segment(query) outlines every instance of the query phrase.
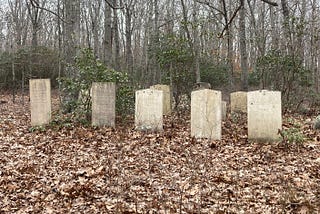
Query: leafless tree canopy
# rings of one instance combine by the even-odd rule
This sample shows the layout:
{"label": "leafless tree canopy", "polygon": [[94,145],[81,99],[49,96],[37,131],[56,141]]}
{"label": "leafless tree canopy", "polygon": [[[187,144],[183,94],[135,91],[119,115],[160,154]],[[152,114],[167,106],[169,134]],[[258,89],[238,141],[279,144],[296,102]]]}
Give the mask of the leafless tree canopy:
{"label": "leafless tree canopy", "polygon": [[[298,54],[302,61],[303,66],[313,72],[314,88],[318,91],[319,53],[319,4],[316,0],[308,1],[241,0],[163,0],[159,1],[151,0],[96,0],[92,1],[72,0],[61,0],[57,1],[47,0],[8,0],[1,3],[0,17],[1,21],[1,50],[14,52],[22,48],[30,46],[43,46],[57,50],[61,53],[61,60],[70,62],[80,48],[88,47],[92,49],[97,58],[101,59],[111,67],[136,75],[145,77],[143,84],[149,85],[155,83],[160,82],[164,72],[155,56],[158,52],[159,43],[162,38],[171,35],[186,39],[193,59],[189,72],[194,72],[197,81],[201,81],[200,76],[202,66],[201,61],[210,58],[214,62],[227,61],[229,67],[228,72],[231,86],[235,85],[237,73],[241,73],[244,81],[256,65],[256,60],[272,50],[280,50],[290,54]],[[247,52],[247,56],[242,55]]]}

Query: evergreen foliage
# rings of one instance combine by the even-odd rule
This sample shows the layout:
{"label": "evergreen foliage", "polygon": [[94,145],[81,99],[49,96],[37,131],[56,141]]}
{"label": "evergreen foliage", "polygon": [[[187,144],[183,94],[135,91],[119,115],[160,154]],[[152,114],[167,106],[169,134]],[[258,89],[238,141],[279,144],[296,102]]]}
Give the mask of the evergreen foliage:
{"label": "evergreen foliage", "polygon": [[61,88],[63,97],[71,97],[76,98],[71,100],[64,99],[63,104],[64,109],[73,109],[72,114],[77,121],[86,123],[90,121],[91,117],[91,105],[92,107],[90,90],[93,82],[115,82],[117,86],[116,95],[116,107],[117,113],[124,115],[133,111],[132,106],[134,106],[134,92],[129,83],[128,75],[123,72],[116,71],[113,69],[109,68],[94,56],[92,49],[82,49],[80,56],[75,59],[75,66],[69,65],[66,69],[67,72],[76,72],[78,75],[74,78],[64,77],[60,78]]}

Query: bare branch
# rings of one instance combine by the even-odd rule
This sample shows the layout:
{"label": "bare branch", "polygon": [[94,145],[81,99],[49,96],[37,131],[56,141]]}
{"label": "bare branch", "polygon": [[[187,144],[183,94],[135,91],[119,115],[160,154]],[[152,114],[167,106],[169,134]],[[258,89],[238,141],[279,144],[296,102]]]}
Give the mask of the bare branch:
{"label": "bare branch", "polygon": [[105,0],[106,3],[113,9],[122,9],[124,8],[123,4],[122,6],[117,6],[113,5],[110,1],[109,3],[109,0]]}
{"label": "bare branch", "polygon": [[[237,14],[243,6],[244,2],[243,0],[240,0],[240,4],[234,12],[229,20],[228,20],[226,12],[226,6],[224,3],[224,11],[218,8],[213,5],[207,0],[196,0],[196,2],[203,4],[225,16],[225,22],[226,22],[224,27],[222,31],[221,32],[218,37],[221,38],[222,38],[224,33],[229,27],[231,25]],[[278,6],[278,3],[274,2],[270,0],[260,0],[270,5],[274,6]],[[222,2],[225,3],[224,1]]]}
{"label": "bare branch", "polygon": [[222,14],[224,14],[224,12],[218,8],[209,3],[208,1],[196,0],[197,3],[198,1],[198,3],[206,5],[210,8],[217,11]]}
{"label": "bare branch", "polygon": [[62,22],[66,23],[66,21],[57,13],[53,11],[43,7],[39,6],[39,3],[35,0],[29,0],[32,6],[32,7],[43,10],[52,14],[59,18]]}
{"label": "bare branch", "polygon": [[278,6],[278,3],[267,0],[260,0],[270,5],[274,6]]}
{"label": "bare branch", "polygon": [[36,0],[30,0],[31,5],[35,8],[38,8],[39,6],[39,2]]}
{"label": "bare branch", "polygon": [[217,37],[222,38],[224,33],[228,28],[231,24],[235,18],[238,12],[239,12],[243,5],[243,0],[241,0],[241,3],[240,4],[234,12],[230,19],[223,29],[219,36]]}

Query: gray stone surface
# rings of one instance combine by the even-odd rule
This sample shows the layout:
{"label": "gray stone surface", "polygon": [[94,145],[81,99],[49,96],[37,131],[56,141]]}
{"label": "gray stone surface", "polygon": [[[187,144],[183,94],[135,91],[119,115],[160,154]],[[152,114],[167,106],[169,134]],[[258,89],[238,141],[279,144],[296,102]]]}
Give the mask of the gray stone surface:
{"label": "gray stone surface", "polygon": [[202,90],[196,90],[191,93],[191,136],[198,138],[204,138],[216,140],[221,140],[221,128],[222,106],[221,93],[222,92],[208,89],[204,89]]}
{"label": "gray stone surface", "polygon": [[150,87],[150,89],[157,90],[159,90],[163,92],[163,114],[166,115],[170,115],[172,110],[172,102],[171,95],[170,86],[166,85],[162,85],[158,84]]}
{"label": "gray stone surface", "polygon": [[44,125],[49,123],[51,119],[51,88],[50,79],[30,79],[29,82],[30,103],[31,117],[31,125],[33,126],[37,126]]}
{"label": "gray stone surface", "polygon": [[199,82],[195,83],[195,84],[193,88],[193,90],[198,90],[207,89],[211,89],[211,84],[206,82]]}
{"label": "gray stone surface", "polygon": [[221,110],[222,116],[222,120],[225,120],[227,116],[227,102],[226,101],[222,101],[221,104]]}
{"label": "gray stone surface", "polygon": [[282,128],[281,92],[277,91],[271,91],[263,90],[261,91],[256,91],[248,92],[248,139],[252,139],[266,141],[271,141],[279,139],[278,130]]}
{"label": "gray stone surface", "polygon": [[230,107],[231,113],[235,112],[239,112],[246,113],[247,111],[247,92],[239,91],[238,92],[234,92],[230,94]]}
{"label": "gray stone surface", "polygon": [[115,83],[110,82],[107,82],[103,83],[93,83],[92,86],[92,125],[95,126],[107,126],[114,127],[115,125],[115,106],[116,94]]}
{"label": "gray stone surface", "polygon": [[315,130],[316,129],[320,129],[320,115],[319,115],[315,118],[313,126]]}
{"label": "gray stone surface", "polygon": [[137,130],[150,131],[162,131],[163,129],[163,91],[159,90],[147,89],[143,90],[136,91],[135,96],[135,126]]}

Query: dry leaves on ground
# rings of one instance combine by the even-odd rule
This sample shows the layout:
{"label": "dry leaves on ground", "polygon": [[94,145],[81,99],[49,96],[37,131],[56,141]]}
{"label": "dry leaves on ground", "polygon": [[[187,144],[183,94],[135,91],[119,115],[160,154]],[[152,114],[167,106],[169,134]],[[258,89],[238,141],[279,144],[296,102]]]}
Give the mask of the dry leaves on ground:
{"label": "dry leaves on ground", "polygon": [[293,121],[302,124],[303,134],[308,137],[302,145],[288,145],[284,142],[264,143],[247,143],[245,118],[238,118],[236,122],[230,115],[223,125],[223,139],[219,141],[197,140],[190,137],[189,116],[178,117],[174,116],[166,118],[164,132],[160,133],[146,133],[135,131],[132,119],[118,124],[116,128],[98,128],[78,126],[66,126],[59,129],[49,126],[44,129],[32,130],[30,124],[29,102],[13,104],[8,95],[1,95],[0,118],[0,213],[61,213],[65,212],[80,213],[320,213],[320,145],[310,123],[302,116],[286,116],[284,120],[287,128]]}

